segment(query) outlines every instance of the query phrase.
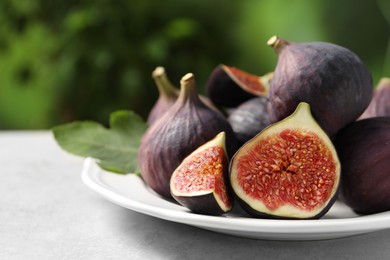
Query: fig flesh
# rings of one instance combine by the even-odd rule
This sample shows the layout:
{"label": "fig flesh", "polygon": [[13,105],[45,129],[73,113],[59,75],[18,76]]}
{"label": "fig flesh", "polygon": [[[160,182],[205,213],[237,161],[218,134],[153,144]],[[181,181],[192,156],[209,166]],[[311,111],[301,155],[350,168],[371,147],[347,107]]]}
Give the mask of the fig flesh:
{"label": "fig flesh", "polygon": [[174,172],[171,177],[170,184],[171,193],[174,199],[180,204],[194,212],[203,214],[214,215],[219,215],[230,211],[233,205],[233,201],[227,187],[228,161],[225,144],[225,133],[221,132],[214,138],[201,146],[184,159],[183,161]]}
{"label": "fig flesh", "polygon": [[221,114],[216,112],[204,104],[200,99],[197,93],[195,78],[191,72],[182,77],[180,94],[173,106],[158,120],[149,127],[142,138],[138,155],[138,160],[142,178],[155,192],[166,198],[171,198],[169,183],[173,171],[178,167],[182,160],[197,148],[214,137],[223,130],[226,134],[226,144],[228,155],[231,156],[237,150],[237,143],[235,135],[229,123]]}
{"label": "fig flesh", "polygon": [[363,119],[373,117],[377,117],[390,116],[390,78],[385,78],[384,76],[379,82],[377,87],[375,88],[373,96],[371,101],[369,105],[365,111],[360,117],[359,119]]}
{"label": "fig flesh", "polygon": [[270,115],[271,122],[276,122],[290,115],[301,101],[309,103],[314,117],[328,135],[333,136],[344,126],[356,120],[366,109],[372,97],[373,88],[371,74],[365,65],[357,55],[346,48],[334,44],[323,42],[315,42],[297,43],[289,42],[276,36],[269,39],[268,44],[273,47],[278,56],[278,60],[270,86],[268,111]]}
{"label": "fig flesh", "polygon": [[340,179],[340,163],[335,149],[328,135],[324,132],[311,115],[309,103],[301,102],[293,114],[281,121],[266,128],[260,133],[241,147],[233,157],[230,164],[230,180],[233,191],[244,210],[254,217],[300,219],[310,219],[322,217],[330,208],[335,201]]}
{"label": "fig flesh", "polygon": [[235,107],[245,101],[257,96],[263,96],[267,95],[270,81],[272,77],[272,72],[261,76],[254,75],[234,67],[221,64],[213,70],[206,84],[206,94],[217,107]]}
{"label": "fig flesh", "polygon": [[390,117],[376,117],[360,120],[349,124],[338,133],[334,142],[342,165],[341,192],[345,203],[358,213],[363,214],[368,214],[377,213],[390,210]]}
{"label": "fig flesh", "polygon": [[234,131],[239,142],[243,144],[252,138],[260,132],[271,123],[267,111],[267,105],[268,101],[266,97],[261,97],[256,97],[244,102],[236,108],[228,115],[228,120],[232,127]]}

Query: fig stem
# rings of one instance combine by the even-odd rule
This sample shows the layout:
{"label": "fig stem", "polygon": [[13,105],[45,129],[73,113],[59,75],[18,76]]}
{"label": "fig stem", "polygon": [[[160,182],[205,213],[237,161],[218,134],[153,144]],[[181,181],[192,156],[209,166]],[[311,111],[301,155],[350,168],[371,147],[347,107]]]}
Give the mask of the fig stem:
{"label": "fig stem", "polygon": [[167,76],[166,72],[164,67],[160,66],[158,66],[152,73],[152,77],[154,80],[157,86],[160,96],[165,97],[172,97],[176,98],[177,96],[177,89],[171,82]]}
{"label": "fig stem", "polygon": [[277,53],[279,53],[282,48],[291,43],[283,39],[278,36],[274,35],[267,41],[267,45],[273,48],[276,52]]}
{"label": "fig stem", "polygon": [[186,73],[182,78],[180,82],[181,86],[180,93],[178,98],[179,102],[184,102],[189,99],[192,100],[200,100],[197,92],[196,85],[195,77],[193,73]]}

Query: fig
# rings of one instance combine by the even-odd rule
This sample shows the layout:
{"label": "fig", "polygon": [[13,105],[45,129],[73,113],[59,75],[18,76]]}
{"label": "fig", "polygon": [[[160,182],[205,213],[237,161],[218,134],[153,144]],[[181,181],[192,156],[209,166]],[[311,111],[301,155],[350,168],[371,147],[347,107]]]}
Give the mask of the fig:
{"label": "fig", "polygon": [[221,114],[216,112],[204,104],[200,99],[197,93],[195,78],[192,73],[187,73],[181,80],[181,87],[179,97],[171,108],[158,120],[153,123],[147,130],[141,140],[138,156],[139,166],[143,180],[157,193],[166,198],[171,198],[169,183],[172,174],[182,161],[188,155],[201,145],[208,141],[222,131],[226,132],[226,146],[229,157],[237,150],[237,143],[235,135],[229,123]]}
{"label": "fig", "polygon": [[232,189],[243,209],[255,217],[291,219],[314,219],[322,217],[330,208],[336,199],[340,177],[340,163],[335,149],[329,137],[318,124],[312,116],[309,103],[301,102],[292,115],[266,128],[239,149],[230,162],[230,180]]}
{"label": "fig", "polygon": [[[152,73],[152,77],[155,82],[159,92],[159,96],[156,102],[149,113],[147,120],[147,123],[150,125],[155,121],[160,118],[161,118],[164,113],[174,104],[179,95],[179,89],[174,86],[169,79],[167,75],[164,67],[158,66]],[[202,95],[198,95],[203,103],[205,103],[209,107],[217,112],[221,113],[221,111],[217,108],[213,104],[210,99]]]}
{"label": "fig", "polygon": [[228,164],[228,159],[226,151],[225,142],[226,137],[225,132],[221,132],[214,138],[198,148],[183,160],[173,173],[170,180],[170,187],[173,198],[180,204],[196,213],[212,215],[219,215],[230,211],[233,205],[233,201],[227,185]]}
{"label": "fig", "polygon": [[272,77],[272,72],[268,73],[263,76],[258,76],[241,70],[237,68],[221,64],[214,69],[208,79],[206,85],[206,94],[214,104],[218,107],[235,107],[247,100],[257,96],[265,96],[268,91],[270,81]]}
{"label": "fig", "polygon": [[335,44],[324,42],[312,42],[298,43],[290,42],[273,35],[267,42],[274,49],[278,56],[278,60],[271,83],[270,90],[268,94],[269,101],[268,110],[272,124],[292,114],[299,102],[306,102],[310,104],[313,116],[326,133],[332,137],[343,127],[357,119],[367,107],[372,97],[373,88],[372,83],[372,77],[366,66],[358,56],[348,49]]}
{"label": "fig", "polygon": [[159,92],[159,96],[156,102],[149,113],[147,120],[147,123],[150,125],[156,120],[160,118],[175,102],[179,94],[179,90],[175,87],[173,85],[167,76],[166,72],[164,67],[158,66],[152,73],[152,77],[155,82]]}
{"label": "fig", "polygon": [[390,116],[390,78],[383,77],[379,82],[377,87],[374,90],[373,96],[371,101],[369,105],[362,115],[361,115],[359,119],[363,119],[373,117],[377,117]]}
{"label": "fig", "polygon": [[348,125],[339,132],[334,141],[340,159],[342,172],[340,189],[344,202],[356,212],[362,214],[368,214],[377,213],[390,210],[390,117],[376,117],[356,121]]}
{"label": "fig", "polygon": [[243,144],[263,130],[266,127],[271,124],[269,118],[267,111],[267,105],[268,101],[266,97],[259,96],[261,97],[256,97],[244,102],[236,108],[229,114],[228,119],[237,138],[240,143]]}

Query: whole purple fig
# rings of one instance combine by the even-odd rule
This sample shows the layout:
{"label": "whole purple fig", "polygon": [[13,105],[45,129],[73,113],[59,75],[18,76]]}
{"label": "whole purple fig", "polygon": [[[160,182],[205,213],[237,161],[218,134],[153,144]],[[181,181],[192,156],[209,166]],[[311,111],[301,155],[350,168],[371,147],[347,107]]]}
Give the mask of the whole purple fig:
{"label": "whole purple fig", "polygon": [[230,157],[237,150],[237,143],[235,135],[229,123],[220,113],[216,112],[204,104],[200,99],[197,93],[195,79],[193,73],[188,73],[182,78],[181,83],[180,95],[173,106],[158,120],[148,128],[141,141],[138,158],[142,178],[153,190],[162,196],[167,198],[171,198],[170,188],[169,184],[171,175],[184,159],[197,148],[213,138],[219,133],[223,131],[226,133],[226,142],[227,152]]}
{"label": "whole purple fig", "polygon": [[356,121],[348,125],[338,133],[334,142],[339,156],[342,168],[341,190],[345,203],[358,213],[365,214],[377,213],[390,210],[390,117],[377,117]]}
{"label": "whole purple fig", "polygon": [[268,97],[269,101],[268,109],[271,121],[276,122],[286,117],[292,113],[299,103],[303,101],[309,103],[314,117],[327,134],[332,136],[343,127],[357,119],[367,107],[372,97],[373,88],[371,74],[365,65],[358,56],[348,49],[335,44],[320,42],[292,43],[273,35],[267,43],[278,53],[278,62],[272,79]]}

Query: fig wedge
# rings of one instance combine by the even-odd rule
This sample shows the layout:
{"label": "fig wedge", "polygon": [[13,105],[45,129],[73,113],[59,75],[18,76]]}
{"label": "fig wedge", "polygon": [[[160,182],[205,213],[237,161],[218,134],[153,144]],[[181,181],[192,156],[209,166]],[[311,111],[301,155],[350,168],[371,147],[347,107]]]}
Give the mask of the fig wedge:
{"label": "fig wedge", "polygon": [[271,72],[262,76],[258,76],[244,71],[234,67],[221,64],[213,70],[206,84],[206,94],[217,107],[235,107],[252,98],[258,96],[265,96],[267,95],[270,83],[273,73]]}
{"label": "fig wedge", "polygon": [[225,132],[221,132],[214,138],[198,148],[183,160],[173,173],[170,180],[170,188],[173,198],[182,205],[194,212],[203,214],[214,215],[219,215],[230,211],[233,205],[233,201],[227,187],[228,161],[225,144]]}

